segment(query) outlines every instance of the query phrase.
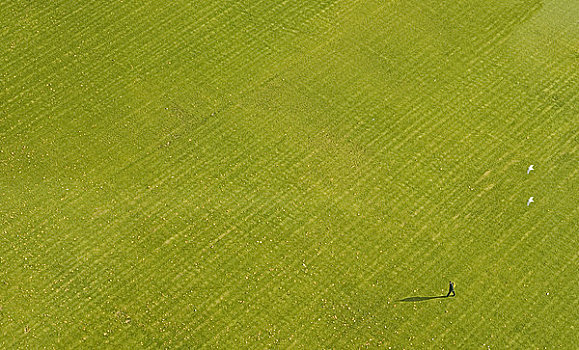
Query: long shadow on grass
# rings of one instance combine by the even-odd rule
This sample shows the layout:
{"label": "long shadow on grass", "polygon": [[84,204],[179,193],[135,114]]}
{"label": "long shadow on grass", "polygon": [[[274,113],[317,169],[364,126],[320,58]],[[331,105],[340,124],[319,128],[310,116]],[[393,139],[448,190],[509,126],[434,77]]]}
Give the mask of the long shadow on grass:
{"label": "long shadow on grass", "polygon": [[406,302],[416,302],[429,300],[433,299],[446,298],[446,296],[444,295],[442,296],[436,296],[418,297],[410,297],[399,300],[397,301]]}

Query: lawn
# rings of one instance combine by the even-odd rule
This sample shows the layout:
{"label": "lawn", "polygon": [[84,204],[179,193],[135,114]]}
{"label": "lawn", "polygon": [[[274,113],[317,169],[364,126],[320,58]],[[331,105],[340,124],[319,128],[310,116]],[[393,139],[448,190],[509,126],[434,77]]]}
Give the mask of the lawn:
{"label": "lawn", "polygon": [[[571,348],[579,342],[579,205],[579,2],[571,0],[374,1],[339,0],[297,1],[236,0],[148,2],[44,1],[0,0],[0,348],[212,348],[295,349],[352,348],[538,349]],[[447,294],[449,280],[456,282],[456,298],[429,298]]]}

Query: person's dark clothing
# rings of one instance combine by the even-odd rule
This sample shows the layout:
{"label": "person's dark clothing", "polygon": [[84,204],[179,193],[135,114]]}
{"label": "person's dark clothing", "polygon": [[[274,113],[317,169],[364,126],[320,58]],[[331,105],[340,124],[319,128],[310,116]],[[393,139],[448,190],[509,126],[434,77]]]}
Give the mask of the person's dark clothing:
{"label": "person's dark clothing", "polygon": [[446,297],[449,297],[452,292],[452,296],[455,296],[456,294],[454,288],[454,283],[452,282],[450,282],[449,289],[449,291]]}

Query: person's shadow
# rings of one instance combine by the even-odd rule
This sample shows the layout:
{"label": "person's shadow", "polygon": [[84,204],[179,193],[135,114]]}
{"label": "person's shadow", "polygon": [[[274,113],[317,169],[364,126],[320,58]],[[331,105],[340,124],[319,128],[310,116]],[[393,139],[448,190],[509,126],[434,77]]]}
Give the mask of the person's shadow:
{"label": "person's shadow", "polygon": [[397,301],[406,302],[416,302],[429,300],[433,299],[446,298],[448,297],[446,295],[442,295],[440,296],[436,296],[418,297],[410,297],[399,300]]}

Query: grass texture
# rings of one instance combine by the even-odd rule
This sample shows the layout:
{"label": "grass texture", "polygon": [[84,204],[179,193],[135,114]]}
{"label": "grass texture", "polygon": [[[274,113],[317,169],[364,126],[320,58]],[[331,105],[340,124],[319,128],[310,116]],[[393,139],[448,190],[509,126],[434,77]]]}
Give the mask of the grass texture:
{"label": "grass texture", "polygon": [[[296,349],[359,348],[540,349],[569,348],[578,342],[579,128],[579,2],[571,0],[376,1],[344,0],[295,1],[38,1],[0,1],[0,348],[292,348]],[[446,294],[449,279],[457,283],[455,298],[431,298]]]}

